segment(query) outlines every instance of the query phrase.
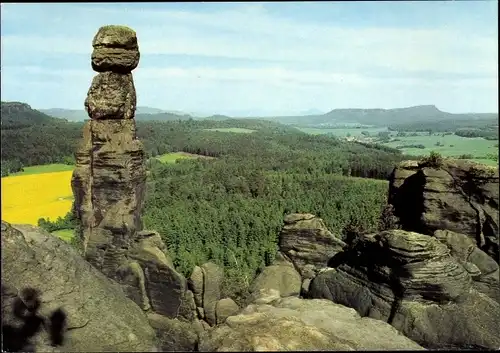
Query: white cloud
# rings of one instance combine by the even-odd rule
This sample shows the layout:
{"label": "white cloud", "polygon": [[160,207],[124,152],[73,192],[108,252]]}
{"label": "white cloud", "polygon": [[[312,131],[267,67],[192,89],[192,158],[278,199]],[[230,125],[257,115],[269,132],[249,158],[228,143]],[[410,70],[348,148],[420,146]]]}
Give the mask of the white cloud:
{"label": "white cloud", "polygon": [[2,36],[3,47],[8,51],[28,51],[34,53],[91,54],[91,39],[97,27],[104,22],[99,18],[107,17],[107,22],[120,16],[138,32],[141,52],[144,57],[154,54],[181,54],[257,60],[270,60],[313,64],[317,62],[321,65],[349,71],[361,71],[380,67],[417,72],[422,71],[438,71],[442,73],[475,73],[485,75],[496,75],[498,57],[496,35],[481,35],[471,31],[442,28],[435,29],[387,28],[348,28],[327,24],[298,23],[289,19],[272,17],[262,10],[262,6],[248,6],[238,11],[230,10],[214,12],[194,12],[167,10],[157,11],[135,11],[133,17],[126,12],[115,10],[91,10],[84,8],[78,11],[84,19],[93,12],[94,18],[81,27],[85,29],[86,37],[81,36],[82,31],[75,31],[80,34],[74,37],[71,32],[49,37],[42,35],[10,35]]}
{"label": "white cloud", "polygon": [[[63,68],[52,68],[50,62],[43,66],[41,59],[48,54],[61,60],[72,54],[82,54],[90,58],[92,37],[99,26],[109,23],[126,24],[137,30],[142,60],[134,74],[137,86],[144,90],[138,94],[148,100],[148,104],[167,108],[171,107],[161,104],[211,104],[218,107],[231,106],[295,106],[301,109],[314,108],[328,109],[344,101],[343,107],[361,101],[379,101],[381,106],[396,102],[418,101],[425,105],[443,101],[450,105],[461,95],[468,94],[477,98],[476,104],[468,97],[467,104],[478,106],[488,101],[490,107],[497,103],[498,87],[498,50],[496,26],[487,32],[455,27],[419,28],[345,27],[332,23],[317,23],[298,21],[268,13],[262,4],[248,4],[237,9],[215,10],[201,12],[173,10],[139,10],[135,8],[131,11],[71,4],[51,5],[18,5],[2,6],[2,23],[16,20],[23,24],[29,21],[37,28],[44,28],[47,32],[12,32],[1,36],[2,63],[7,56],[14,63],[16,57],[33,57],[31,66],[2,66],[2,80],[15,81],[19,76],[31,81],[46,77],[58,80],[58,87],[68,84],[82,92],[87,90],[94,73],[89,66],[82,68],[72,67],[70,62]],[[158,55],[179,54],[207,57],[207,64],[181,65],[170,60],[159,68]],[[246,59],[238,64],[228,64],[228,59]],[[220,57],[220,64],[212,67],[213,57]],[[211,98],[206,100],[195,95],[205,95]],[[160,103],[155,104],[151,97],[157,97]],[[427,73],[437,73],[440,77],[433,77]],[[245,67],[244,61],[253,63]],[[176,99],[162,98],[170,95]]]}

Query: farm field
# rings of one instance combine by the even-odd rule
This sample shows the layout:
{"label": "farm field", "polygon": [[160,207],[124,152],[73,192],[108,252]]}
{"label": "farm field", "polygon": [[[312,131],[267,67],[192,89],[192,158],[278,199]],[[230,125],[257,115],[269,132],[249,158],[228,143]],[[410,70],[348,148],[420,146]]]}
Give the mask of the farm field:
{"label": "farm field", "polygon": [[70,183],[72,174],[72,170],[55,172],[39,172],[42,170],[46,170],[51,168],[40,168],[45,166],[32,167],[32,171],[38,171],[25,175],[14,175],[2,178],[1,183],[2,202],[1,207],[2,219],[10,223],[19,224],[28,224],[37,225],[38,219],[43,217],[54,221],[59,217],[64,217],[71,208],[72,204],[73,196]]}
{"label": "farm field", "polygon": [[[72,206],[73,196],[71,188],[71,177],[74,166],[63,164],[50,164],[37,166],[25,167],[23,172],[16,173],[1,179],[1,190],[2,198],[1,209],[2,219],[10,223],[17,224],[28,224],[37,225],[38,218],[49,218],[49,220],[54,221],[59,217],[64,217]],[[203,156],[181,152],[169,153],[156,158],[165,163],[175,163],[176,159],[191,158],[212,158]]]}
{"label": "farm field", "polygon": [[174,153],[169,153],[154,157],[164,163],[175,163],[177,160],[182,159],[189,159],[200,158],[211,159],[214,157],[211,157],[183,152],[172,152]]}
{"label": "farm field", "polygon": [[[418,136],[397,137],[398,141],[384,143],[384,145],[395,148],[399,146],[408,145],[416,145],[420,144],[425,146],[425,149],[415,148],[402,148],[403,153],[412,155],[427,154],[434,150],[442,155],[449,157],[467,154],[473,155],[475,157],[484,157],[488,154],[498,154],[498,148],[494,146],[499,142],[480,138],[467,138],[454,135],[433,135],[429,136],[422,135]],[[441,145],[437,147],[436,143],[440,143]]]}
{"label": "farm field", "polygon": [[256,130],[247,129],[243,128],[214,128],[212,129],[205,129],[203,130],[212,131],[225,132],[242,133],[252,133],[256,131]]}
{"label": "farm field", "polygon": [[306,133],[314,135],[323,134],[332,134],[339,137],[345,137],[349,135],[354,137],[357,136],[362,136],[362,131],[366,131],[370,133],[370,135],[376,136],[380,132],[384,132],[389,130],[385,127],[374,127],[368,128],[362,127],[364,128],[333,128],[329,129],[311,128],[297,128],[297,129]]}
{"label": "farm field", "polygon": [[[431,151],[435,151],[446,157],[456,157],[467,154],[478,157],[471,160],[476,162],[492,166],[497,166],[498,162],[496,160],[484,158],[488,155],[498,155],[498,141],[488,140],[481,138],[469,138],[453,135],[434,134],[429,136],[428,133],[419,132],[417,136],[398,136],[396,131],[390,131],[390,138],[398,140],[380,144],[390,147],[395,148],[406,145],[422,145],[426,148],[399,148],[404,154],[411,155],[428,155]],[[345,137],[350,136],[354,137],[363,136],[362,131],[368,131],[372,137],[376,137],[378,132],[389,131],[385,128],[364,128],[328,129],[306,128],[298,128],[302,131],[311,134],[326,134],[330,133],[339,137]],[[406,132],[407,135],[413,134],[410,132]],[[440,146],[435,145],[439,142]]]}

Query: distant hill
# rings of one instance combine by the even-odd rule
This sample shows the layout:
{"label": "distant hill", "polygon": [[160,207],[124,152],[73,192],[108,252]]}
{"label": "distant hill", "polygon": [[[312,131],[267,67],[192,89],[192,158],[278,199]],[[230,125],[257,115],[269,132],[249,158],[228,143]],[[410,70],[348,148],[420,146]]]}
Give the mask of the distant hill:
{"label": "distant hill", "polygon": [[84,120],[89,118],[85,110],[68,109],[56,108],[53,108],[49,109],[41,109],[37,110],[52,117],[63,119],[65,119],[69,121],[84,121]]}
{"label": "distant hill", "polygon": [[56,163],[64,163],[72,161],[76,143],[82,134],[82,123],[68,121],[64,119],[55,118],[31,108],[28,104],[19,102],[1,102],[1,153],[2,177],[9,172],[15,172],[21,170],[22,166]]}
{"label": "distant hill", "polygon": [[318,115],[277,117],[273,118],[280,123],[306,126],[325,127],[348,123],[354,123],[366,125],[383,126],[389,126],[397,124],[401,124],[429,121],[461,120],[482,119],[498,119],[498,114],[492,113],[477,113],[455,114],[442,111],[433,105],[424,105],[412,107],[391,109],[335,109],[325,114]]}
{"label": "distant hill", "polygon": [[[335,109],[327,113],[322,114],[318,110],[312,109],[302,112],[302,114],[311,113],[306,115],[280,116],[250,116],[240,117],[240,119],[265,119],[285,124],[306,127],[329,127],[353,125],[393,126],[426,122],[481,120],[498,119],[498,113],[473,113],[455,114],[442,111],[433,105],[421,105],[412,107],[391,109]],[[137,121],[166,121],[195,119],[212,120],[224,120],[237,117],[218,114],[202,117],[198,114],[190,114],[179,111],[171,111],[148,107],[137,107],[136,116]],[[67,119],[69,121],[82,121],[89,118],[84,110],[72,110],[55,108],[53,109],[42,109],[41,112],[54,117]]]}
{"label": "distant hill", "polygon": [[[52,109],[39,109],[39,111],[53,117],[65,119],[69,121],[83,121],[89,118],[87,112],[83,109],[79,110],[75,109],[50,108]],[[185,113],[176,111],[169,111],[161,109],[144,106],[144,107],[140,106],[136,108],[136,115],[153,115],[166,113],[181,116]]]}
{"label": "distant hill", "polygon": [[193,117],[187,114],[182,115],[169,112],[164,112],[152,114],[145,113],[141,113],[138,108],[138,110],[135,115],[136,122],[137,121],[169,121],[186,120],[193,119]]}
{"label": "distant hill", "polygon": [[20,129],[30,127],[34,125],[39,125],[55,123],[64,121],[65,120],[57,119],[42,112],[32,109],[30,105],[20,102],[1,102],[1,130],[14,129]]}

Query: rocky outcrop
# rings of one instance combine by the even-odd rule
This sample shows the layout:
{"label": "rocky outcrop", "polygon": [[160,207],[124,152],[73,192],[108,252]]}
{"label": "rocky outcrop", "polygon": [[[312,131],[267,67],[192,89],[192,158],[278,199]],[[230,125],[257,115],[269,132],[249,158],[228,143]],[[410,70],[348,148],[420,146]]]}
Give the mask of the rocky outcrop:
{"label": "rocky outcrop", "polygon": [[221,285],[223,280],[224,274],[223,270],[217,265],[213,263],[209,262],[202,265],[201,267],[203,274],[203,307],[204,311],[205,319],[210,325],[216,325],[216,306],[217,302],[221,299]]}
{"label": "rocky outcrop", "polygon": [[394,170],[390,178],[389,203],[394,206],[395,212],[403,229],[420,233],[431,235],[437,230],[448,230],[469,236],[480,249],[499,262],[499,235],[498,230],[499,180],[498,169],[463,160],[444,159],[433,163],[426,161],[408,161],[400,163]]}
{"label": "rocky outcrop", "polygon": [[[15,322],[10,309],[12,301],[19,292],[27,286],[38,289],[41,293],[42,305],[40,311],[45,316],[61,306],[66,313],[68,322],[64,345],[57,349],[64,352],[75,351],[153,351],[156,347],[155,334],[142,310],[131,300],[126,295],[118,284],[109,279],[87,262],[67,243],[38,228],[26,225],[10,225],[2,221],[1,243],[2,251],[2,324]],[[42,333],[35,348],[39,351],[52,351],[56,348],[49,346],[46,334]]]}
{"label": "rocky outcrop", "polygon": [[345,246],[344,242],[332,234],[326,227],[322,219],[310,214],[288,214],[284,219],[285,224],[279,236],[279,249],[294,265],[299,272],[303,279],[309,279],[314,277],[320,269],[327,266],[329,260]]}
{"label": "rocky outcrop", "polygon": [[128,292],[137,302],[141,304],[144,310],[152,309],[156,313],[172,318],[178,317],[182,305],[185,300],[195,301],[192,297],[188,299],[187,288],[187,282],[185,278],[175,270],[172,262],[167,253],[167,249],[160,236],[157,232],[147,231],[142,231],[137,233],[136,237],[132,246],[128,249],[127,258],[129,261],[117,271],[117,277],[121,283],[127,286]]}
{"label": "rocky outcrop", "polygon": [[361,316],[367,316],[390,323],[405,335],[427,348],[464,348],[468,347],[485,348],[498,348],[500,344],[500,304],[473,288],[473,277],[478,275],[475,266],[469,266],[453,257],[448,247],[435,237],[401,230],[392,230],[374,234],[359,235],[351,245],[342,252],[337,254],[331,262],[332,268],[319,274],[312,282],[309,295],[314,298],[324,298],[356,309]]}
{"label": "rocky outcrop", "polygon": [[434,232],[434,236],[449,248],[451,255],[466,268],[473,281],[472,285],[476,289],[494,299],[500,303],[500,278],[499,265],[489,256],[483,251],[477,247],[475,241],[466,235],[444,230],[438,230]]}
{"label": "rocky outcrop", "polygon": [[201,266],[195,266],[191,275],[188,281],[188,287],[192,293],[197,313],[198,318],[203,319],[211,325],[215,325],[217,322],[217,317],[216,308],[218,303],[221,299],[221,287],[224,276],[224,270],[212,262],[208,262]]}
{"label": "rocky outcrop", "polygon": [[362,318],[352,309],[324,300],[307,300],[291,297],[277,300],[273,305],[262,305],[252,304],[247,307],[238,315],[228,317],[225,323],[201,335],[199,346],[199,351],[281,351],[290,350],[294,351],[309,350],[313,351],[324,350],[389,350],[393,349],[414,350],[424,349],[414,342],[400,334],[393,327],[381,321],[368,318]]}
{"label": "rocky outcrop", "polygon": [[94,77],[85,102],[85,106],[91,120],[85,124],[82,141],[76,154],[76,166],[72,179],[72,186],[75,199],[74,210],[81,224],[80,237],[85,258],[94,266],[110,277],[114,277],[117,270],[127,263],[126,255],[135,238],[138,231],[142,230],[141,214],[145,192],[145,183],[146,179],[143,144],[137,139],[134,117],[136,105],[136,95],[131,72],[138,64],[139,54],[136,33],[127,27],[117,26],[105,26],[100,28],[93,41],[92,67],[100,73]]}
{"label": "rocky outcrop", "polygon": [[81,225],[78,236],[83,254],[90,263],[109,277],[122,284],[127,294],[146,311],[151,310],[157,314],[172,318],[178,317],[190,320],[195,317],[195,307],[193,294],[187,290],[187,281],[174,267],[161,236],[155,232],[142,229],[141,215],[145,193],[145,183],[146,177],[144,151],[142,144],[137,138],[134,118],[136,106],[136,94],[131,71],[137,67],[140,57],[136,35],[132,29],[121,26],[105,26],[100,28],[93,41],[92,68],[99,73],[94,78],[84,105],[91,119],[84,127],[82,142],[76,154],[77,164],[71,181],[75,199],[74,212]]}

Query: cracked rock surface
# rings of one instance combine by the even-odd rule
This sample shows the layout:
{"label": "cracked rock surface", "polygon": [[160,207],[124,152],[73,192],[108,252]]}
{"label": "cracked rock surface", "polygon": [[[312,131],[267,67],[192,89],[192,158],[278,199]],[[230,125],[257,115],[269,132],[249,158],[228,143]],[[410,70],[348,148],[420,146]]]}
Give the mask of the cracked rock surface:
{"label": "cracked rock surface", "polygon": [[431,166],[413,161],[406,161],[399,164],[393,171],[390,179],[389,202],[394,206],[395,214],[399,219],[403,229],[433,236],[435,230],[447,230],[466,235],[472,239],[480,249],[499,262],[499,234],[498,230],[499,218],[499,176],[497,168],[487,166],[464,160],[444,159],[440,166]]}
{"label": "cracked rock surface", "polygon": [[246,307],[240,314],[228,317],[224,324],[202,334],[199,346],[199,351],[293,351],[344,350],[348,351],[357,350],[423,350],[421,346],[401,334],[387,323],[369,318],[362,318],[352,309],[331,302],[327,300],[308,300],[291,297],[276,300],[273,305],[263,304],[252,304]]}
{"label": "cracked rock surface", "polygon": [[464,253],[465,246],[454,242],[447,244],[443,241],[444,235],[437,237],[400,230],[391,230],[377,233],[358,235],[355,242],[336,256],[332,263],[334,267],[318,275],[312,282],[309,293],[311,298],[326,299],[353,308],[362,316],[366,316],[389,323],[406,336],[428,349],[462,349],[466,348],[495,349],[500,346],[500,304],[486,294],[479,291],[480,287],[476,286],[472,276],[476,276],[480,270],[494,267],[483,258],[460,260],[458,252]]}
{"label": "cracked rock surface", "polygon": [[[2,251],[2,322],[7,323],[15,322],[11,310],[12,299],[24,288],[29,286],[40,290],[42,302],[40,313],[45,316],[61,306],[67,314],[67,328],[65,344],[56,350],[61,351],[152,351],[156,348],[155,334],[141,308],[126,296],[120,286],[111,280],[84,260],[70,245],[40,229],[29,225],[11,225],[2,221],[1,241]],[[37,351],[54,351],[55,349],[47,344],[46,336],[42,331],[36,344]]]}

